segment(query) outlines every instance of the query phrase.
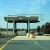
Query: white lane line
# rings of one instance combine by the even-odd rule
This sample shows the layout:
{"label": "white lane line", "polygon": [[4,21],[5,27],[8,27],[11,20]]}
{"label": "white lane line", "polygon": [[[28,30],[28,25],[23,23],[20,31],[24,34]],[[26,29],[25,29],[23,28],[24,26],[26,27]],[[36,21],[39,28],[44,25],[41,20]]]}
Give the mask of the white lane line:
{"label": "white lane line", "polygon": [[43,49],[48,50],[47,48],[41,45],[36,41],[34,41],[35,44]]}

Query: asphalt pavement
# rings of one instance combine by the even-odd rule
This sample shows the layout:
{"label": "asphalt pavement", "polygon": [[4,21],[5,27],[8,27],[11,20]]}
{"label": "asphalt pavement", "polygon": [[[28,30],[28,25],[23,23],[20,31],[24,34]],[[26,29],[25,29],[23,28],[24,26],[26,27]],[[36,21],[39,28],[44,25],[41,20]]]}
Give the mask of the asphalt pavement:
{"label": "asphalt pavement", "polygon": [[[13,39],[1,50],[50,50],[50,40],[29,40],[31,39],[27,40],[21,40],[20,37],[18,41],[17,38],[18,40],[17,36],[15,40]],[[23,39],[24,39],[24,38],[23,37]]]}

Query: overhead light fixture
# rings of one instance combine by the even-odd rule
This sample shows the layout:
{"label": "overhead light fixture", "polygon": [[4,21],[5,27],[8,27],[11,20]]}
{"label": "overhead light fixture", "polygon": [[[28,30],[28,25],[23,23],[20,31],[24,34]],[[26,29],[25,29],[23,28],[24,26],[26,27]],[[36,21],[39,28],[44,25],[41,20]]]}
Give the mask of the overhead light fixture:
{"label": "overhead light fixture", "polygon": [[20,20],[24,18],[19,18]]}

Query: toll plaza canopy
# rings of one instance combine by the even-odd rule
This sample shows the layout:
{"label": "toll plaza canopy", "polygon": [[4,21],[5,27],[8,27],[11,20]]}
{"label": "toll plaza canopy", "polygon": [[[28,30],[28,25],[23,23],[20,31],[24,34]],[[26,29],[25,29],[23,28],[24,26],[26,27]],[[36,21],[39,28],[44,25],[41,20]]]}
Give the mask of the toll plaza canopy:
{"label": "toll plaza canopy", "polygon": [[19,16],[13,17],[15,16],[11,17],[13,16],[11,16],[4,17],[4,20],[7,21],[7,34],[8,32],[8,22],[11,23],[13,23],[13,34],[15,34],[16,24],[17,23],[27,23],[27,31],[29,34],[30,28],[30,23],[34,23],[39,22],[38,20],[38,16],[32,16],[28,17],[24,16]]}
{"label": "toll plaza canopy", "polygon": [[10,22],[10,23],[14,21],[20,23],[18,22],[27,23],[29,21],[31,22],[29,23],[34,23],[39,22],[38,19],[38,17],[36,16],[27,17],[23,16],[19,16],[15,17],[4,17],[5,21],[9,20],[7,21]]}

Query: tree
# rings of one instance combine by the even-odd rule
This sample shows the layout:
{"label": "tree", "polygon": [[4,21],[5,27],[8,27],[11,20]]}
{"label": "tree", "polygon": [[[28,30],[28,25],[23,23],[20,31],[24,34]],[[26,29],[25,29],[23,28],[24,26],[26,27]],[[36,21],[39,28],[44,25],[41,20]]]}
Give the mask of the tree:
{"label": "tree", "polygon": [[44,29],[44,25],[42,25],[41,29],[42,33]]}
{"label": "tree", "polygon": [[40,26],[38,26],[37,29],[38,35],[40,35]]}

